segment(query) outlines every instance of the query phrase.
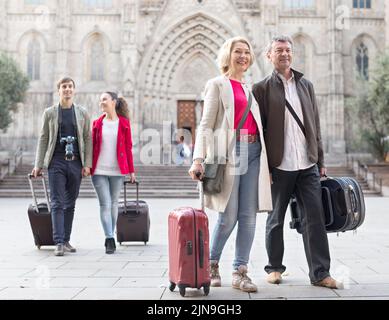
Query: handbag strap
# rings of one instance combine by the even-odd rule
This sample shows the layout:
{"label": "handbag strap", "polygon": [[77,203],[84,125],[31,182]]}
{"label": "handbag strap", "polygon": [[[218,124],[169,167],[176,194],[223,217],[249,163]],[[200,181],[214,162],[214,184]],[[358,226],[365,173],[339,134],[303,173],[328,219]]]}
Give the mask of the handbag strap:
{"label": "handbag strap", "polygon": [[237,135],[240,136],[240,131],[242,128],[247,118],[251,107],[252,101],[252,96],[249,90],[249,93],[248,102],[244,113],[239,123],[236,132],[237,130]]}
{"label": "handbag strap", "polygon": [[286,105],[288,109],[297,123],[306,138],[306,131],[304,126],[300,119],[296,113],[293,108],[288,101],[287,99],[286,101]]}

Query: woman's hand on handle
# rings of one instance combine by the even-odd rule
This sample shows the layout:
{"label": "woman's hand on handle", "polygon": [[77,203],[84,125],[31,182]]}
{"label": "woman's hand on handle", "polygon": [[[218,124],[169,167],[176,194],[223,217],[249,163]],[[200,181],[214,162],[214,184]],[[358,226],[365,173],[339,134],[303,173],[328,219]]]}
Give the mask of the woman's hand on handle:
{"label": "woman's hand on handle", "polygon": [[200,180],[202,179],[204,174],[204,170],[202,164],[194,162],[188,172],[192,179],[196,181]]}
{"label": "woman's hand on handle", "polygon": [[130,173],[128,176],[130,182],[131,180],[131,183],[135,183],[136,182],[136,178],[135,173]]}

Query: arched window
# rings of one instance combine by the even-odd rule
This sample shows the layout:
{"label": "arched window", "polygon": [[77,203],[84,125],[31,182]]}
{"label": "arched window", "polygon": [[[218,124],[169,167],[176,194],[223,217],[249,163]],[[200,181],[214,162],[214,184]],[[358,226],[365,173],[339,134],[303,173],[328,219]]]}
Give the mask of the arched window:
{"label": "arched window", "polygon": [[353,8],[356,9],[371,9],[371,0],[353,0]]}
{"label": "arched window", "polygon": [[295,58],[294,63],[293,61],[294,67],[295,69],[302,72],[302,73],[306,73],[307,72],[306,68],[307,56],[306,51],[306,47],[302,39],[298,38],[294,40],[294,46],[293,55]]}
{"label": "arched window", "polygon": [[104,81],[105,62],[104,55],[104,45],[102,40],[100,37],[96,37],[94,41],[92,43],[90,49],[90,61],[89,59],[90,65],[90,75],[89,79],[92,81]]}
{"label": "arched window", "polygon": [[315,1],[313,0],[284,0],[284,7],[287,9],[313,9],[315,6]]}
{"label": "arched window", "polygon": [[35,39],[30,41],[28,45],[27,54],[27,73],[30,80],[40,80],[40,71],[41,49],[40,44],[38,40]]}
{"label": "arched window", "polygon": [[83,0],[82,3],[86,6],[92,8],[108,8],[112,7],[112,0]]}
{"label": "arched window", "polygon": [[27,5],[38,5],[43,4],[46,2],[43,0],[24,0],[24,3]]}
{"label": "arched window", "polygon": [[369,60],[368,49],[364,44],[362,41],[356,49],[356,61],[357,69],[359,74],[363,79],[368,80],[369,78]]}

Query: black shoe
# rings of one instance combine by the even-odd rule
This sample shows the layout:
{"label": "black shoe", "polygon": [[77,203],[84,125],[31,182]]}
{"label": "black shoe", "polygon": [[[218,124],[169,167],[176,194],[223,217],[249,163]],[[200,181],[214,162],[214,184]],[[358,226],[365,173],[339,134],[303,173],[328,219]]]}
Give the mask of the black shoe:
{"label": "black shoe", "polygon": [[113,245],[112,238],[108,238],[105,240],[106,254],[113,254],[115,250]]}
{"label": "black shoe", "polygon": [[116,251],[116,245],[115,238],[111,238],[112,240],[111,239],[113,247],[113,251]]}

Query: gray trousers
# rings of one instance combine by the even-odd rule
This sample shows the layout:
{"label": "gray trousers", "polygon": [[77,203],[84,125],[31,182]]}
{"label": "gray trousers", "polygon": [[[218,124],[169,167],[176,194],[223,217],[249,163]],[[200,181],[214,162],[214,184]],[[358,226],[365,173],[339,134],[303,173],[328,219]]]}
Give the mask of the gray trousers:
{"label": "gray trousers", "polygon": [[330,255],[327,235],[325,229],[324,215],[322,205],[321,195],[320,174],[316,165],[308,169],[290,172],[277,169],[273,169],[272,174],[273,183],[272,188],[273,211],[269,213],[266,225],[266,247],[269,261],[264,270],[268,273],[276,271],[283,273],[286,268],[282,263],[284,252],[284,248],[283,229],[285,216],[291,195],[295,195],[302,213],[302,224],[304,249],[309,269],[309,276],[312,283],[318,282],[329,276],[330,262]]}

